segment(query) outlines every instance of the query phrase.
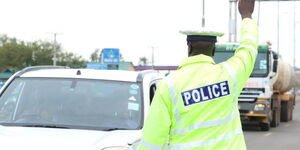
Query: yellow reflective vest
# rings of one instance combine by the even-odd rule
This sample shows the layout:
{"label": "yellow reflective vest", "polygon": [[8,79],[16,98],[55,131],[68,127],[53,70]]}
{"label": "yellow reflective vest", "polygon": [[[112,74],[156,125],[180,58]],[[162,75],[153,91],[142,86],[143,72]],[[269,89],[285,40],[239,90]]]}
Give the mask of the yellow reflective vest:
{"label": "yellow reflective vest", "polygon": [[192,150],[245,150],[246,146],[241,126],[240,117],[237,103],[239,95],[245,83],[249,77],[253,69],[257,53],[258,32],[256,23],[251,19],[247,18],[242,20],[240,46],[236,51],[234,56],[222,63],[216,65],[211,57],[204,55],[199,55],[187,58],[176,72],[164,79],[160,84],[156,92],[145,122],[141,142],[138,149],[142,150],[161,150],[159,149],[183,150],[187,149]]}

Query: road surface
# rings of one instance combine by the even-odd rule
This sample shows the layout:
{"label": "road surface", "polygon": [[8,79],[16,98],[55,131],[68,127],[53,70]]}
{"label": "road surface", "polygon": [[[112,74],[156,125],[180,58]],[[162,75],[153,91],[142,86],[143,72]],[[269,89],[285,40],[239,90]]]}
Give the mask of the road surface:
{"label": "road surface", "polygon": [[300,100],[298,97],[296,107],[295,105],[293,120],[285,123],[286,122],[281,122],[280,126],[276,128],[271,128],[270,131],[264,132],[265,131],[260,131],[259,128],[254,127],[246,128],[244,132],[245,136],[245,138],[248,150],[300,150]]}

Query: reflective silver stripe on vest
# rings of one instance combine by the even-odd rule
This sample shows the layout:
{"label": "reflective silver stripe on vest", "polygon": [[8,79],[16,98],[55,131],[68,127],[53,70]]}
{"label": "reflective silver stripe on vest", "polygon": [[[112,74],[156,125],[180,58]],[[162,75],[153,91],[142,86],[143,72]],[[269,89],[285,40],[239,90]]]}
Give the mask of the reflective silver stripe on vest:
{"label": "reflective silver stripe on vest", "polygon": [[210,121],[205,122],[201,123],[198,123],[187,127],[183,129],[178,129],[172,130],[170,134],[173,135],[179,135],[184,134],[188,132],[203,128],[215,126],[221,125],[231,121],[235,119],[236,115],[237,114],[233,111],[229,117],[222,119]]}
{"label": "reflective silver stripe on vest", "polygon": [[237,96],[236,98],[237,92],[237,84],[236,86],[237,82],[237,79],[235,73],[229,65],[225,62],[221,64],[224,66],[231,76],[234,83],[234,87],[232,88],[234,88],[233,92],[234,90],[233,95],[233,103],[234,105],[237,100]]}
{"label": "reflective silver stripe on vest", "polygon": [[242,129],[238,128],[240,129],[237,129],[227,134],[223,134],[214,139],[209,140],[205,141],[201,141],[185,143],[181,144],[170,145],[169,148],[170,150],[174,150],[189,149],[198,147],[202,147],[214,144],[221,141],[233,138],[234,137],[239,134],[243,134],[243,133]]}
{"label": "reflective silver stripe on vest", "polygon": [[178,100],[175,89],[174,85],[171,79],[172,79],[172,76],[168,76],[170,77],[167,77],[167,82],[168,86],[171,96],[171,98],[173,102],[174,108],[174,112],[173,112],[174,114],[179,127],[181,126],[181,119],[179,110],[178,105]]}
{"label": "reflective silver stripe on vest", "polygon": [[256,49],[252,46],[250,45],[242,44],[238,47],[241,48],[245,48],[250,50],[250,53],[251,51],[253,55],[256,56],[258,52],[257,53],[257,49]]}
{"label": "reflective silver stripe on vest", "polygon": [[154,150],[160,150],[166,145],[157,145],[151,144],[143,140],[141,140],[140,145],[141,145],[149,149]]}

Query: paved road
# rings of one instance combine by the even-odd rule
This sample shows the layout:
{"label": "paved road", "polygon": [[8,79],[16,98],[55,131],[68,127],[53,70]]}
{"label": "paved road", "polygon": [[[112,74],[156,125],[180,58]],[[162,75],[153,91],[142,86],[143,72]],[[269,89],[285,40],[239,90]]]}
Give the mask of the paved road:
{"label": "paved road", "polygon": [[246,142],[248,149],[249,150],[300,150],[300,99],[298,99],[297,102],[294,112],[293,121],[287,122],[288,123],[281,122],[280,126],[276,128],[271,128],[271,130],[267,132],[259,131],[259,128],[251,127],[253,128],[248,128],[244,131]]}

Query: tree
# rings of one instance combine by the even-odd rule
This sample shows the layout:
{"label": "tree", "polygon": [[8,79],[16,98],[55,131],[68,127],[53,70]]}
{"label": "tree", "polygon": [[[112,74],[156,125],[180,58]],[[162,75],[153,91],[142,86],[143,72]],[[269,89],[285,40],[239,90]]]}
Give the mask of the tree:
{"label": "tree", "polygon": [[[52,65],[53,63],[53,59],[52,61],[53,55],[53,44],[48,42],[40,41],[34,41],[36,42],[29,43],[29,47],[31,48],[33,52],[32,57],[33,55],[33,66],[40,65]],[[57,51],[60,51],[60,46],[55,46],[57,47]]]}
{"label": "tree", "polygon": [[137,64],[142,65],[148,65],[149,63],[148,59],[144,56],[145,57],[140,57],[139,59],[139,63]]}
{"label": "tree", "polygon": [[69,52],[68,54],[68,52],[62,53],[64,52],[60,52],[59,54],[58,52],[58,60],[57,64],[63,66],[68,66],[72,68],[85,68],[86,66],[86,62],[81,56],[77,56],[73,53]]}
{"label": "tree", "polygon": [[8,69],[11,70],[19,70],[23,68],[31,65],[32,61],[32,50],[26,46],[26,44],[22,41],[20,41],[14,38],[10,38],[5,35],[4,35],[0,37],[0,45],[1,43],[0,50],[0,72],[2,72]]}
{"label": "tree", "polygon": [[91,54],[90,58],[91,62],[99,62],[100,60],[100,54],[99,53],[100,49],[95,49],[95,51]]}
{"label": "tree", "polygon": [[123,62],[125,61],[125,59],[123,55],[122,54],[121,52],[120,54],[120,61]]}
{"label": "tree", "polygon": [[[15,38],[11,38],[5,35],[0,35],[0,73],[8,69],[16,71],[24,68],[28,66],[45,65],[53,65],[53,44],[49,42],[45,41],[24,42]],[[86,66],[86,62],[81,56],[77,56],[73,53],[63,52],[62,51],[61,45],[56,45],[57,58],[58,60],[57,65],[64,65],[77,68]]]}
{"label": "tree", "polygon": [[[31,44],[31,48],[33,49],[33,60],[34,64],[32,65],[52,65],[53,63],[53,53],[54,46],[52,43],[41,41],[36,41]],[[67,52],[62,52],[62,49],[60,45],[56,45],[57,61],[57,65],[66,66],[68,66],[72,68],[81,68],[86,67],[86,62],[81,56],[77,56],[73,53]]]}

